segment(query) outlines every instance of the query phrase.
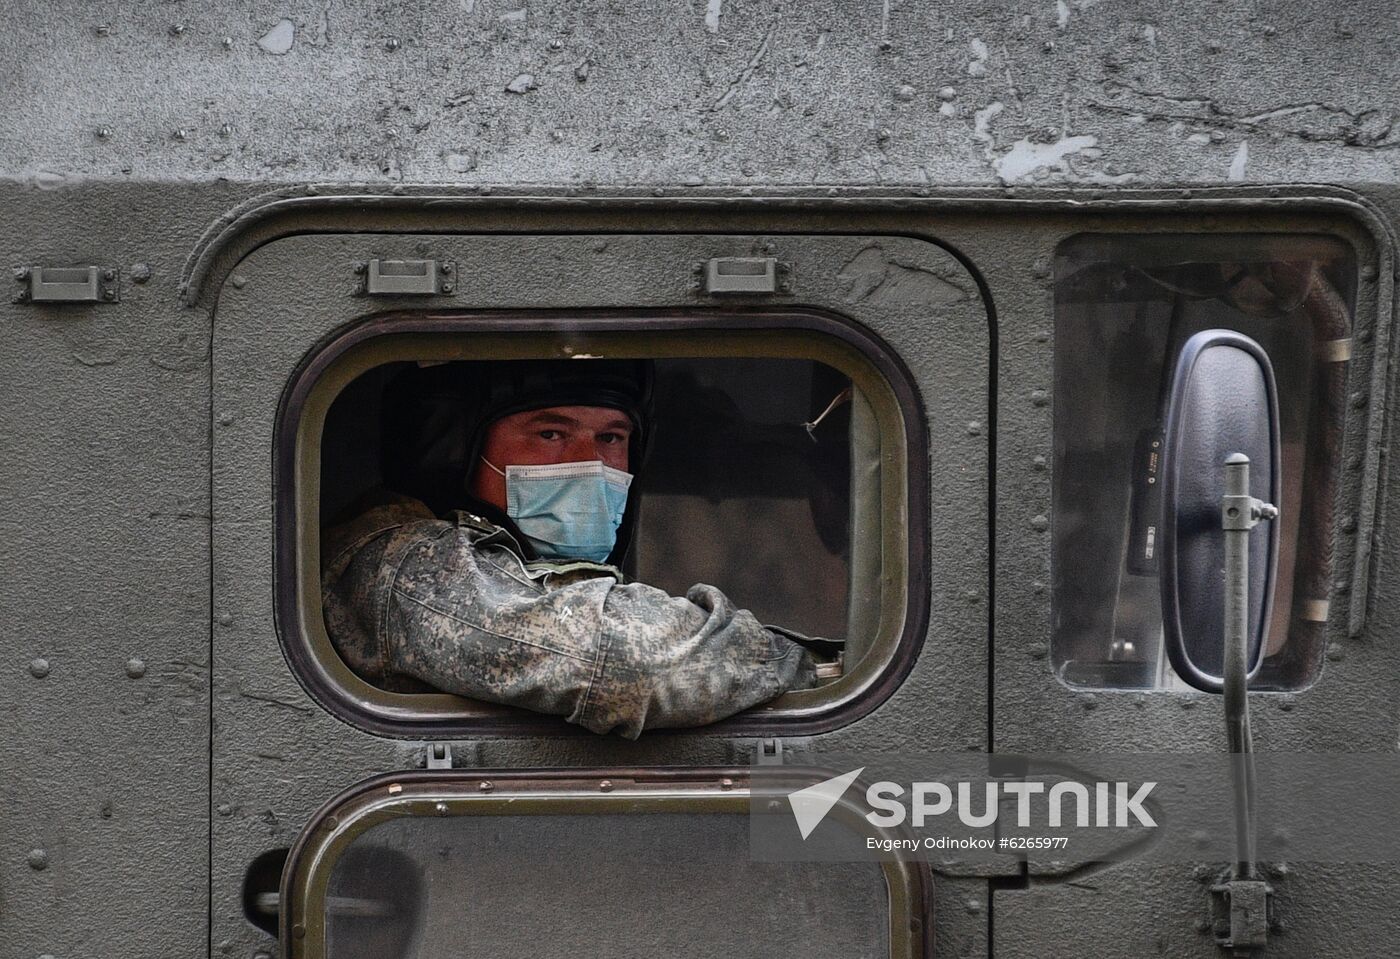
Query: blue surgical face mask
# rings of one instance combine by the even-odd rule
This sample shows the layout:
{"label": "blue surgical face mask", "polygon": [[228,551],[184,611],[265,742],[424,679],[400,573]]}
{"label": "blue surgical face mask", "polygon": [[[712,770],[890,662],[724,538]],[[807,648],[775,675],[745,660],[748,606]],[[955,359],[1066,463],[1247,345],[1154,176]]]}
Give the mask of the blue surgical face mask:
{"label": "blue surgical face mask", "polygon": [[605,465],[598,460],[543,465],[507,466],[504,472],[483,458],[485,464],[506,478],[507,513],[541,558],[558,560],[579,559],[602,563],[612,553],[625,509],[632,475]]}

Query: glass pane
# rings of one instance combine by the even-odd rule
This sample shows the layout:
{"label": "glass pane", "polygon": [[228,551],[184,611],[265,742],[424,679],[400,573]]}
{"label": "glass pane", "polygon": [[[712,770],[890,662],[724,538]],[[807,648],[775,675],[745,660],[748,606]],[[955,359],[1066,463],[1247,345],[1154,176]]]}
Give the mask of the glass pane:
{"label": "glass pane", "polygon": [[1264,662],[1252,689],[1298,689],[1312,682],[1321,666],[1331,571],[1332,526],[1354,292],[1354,259],[1345,244],[1323,236],[1083,236],[1062,244],[1056,260],[1052,592],[1052,659],[1058,675],[1069,685],[1097,688],[1186,688],[1173,672],[1163,649],[1156,543],[1161,507],[1154,473],[1176,356],[1190,335],[1212,327],[1236,330],[1258,341],[1270,356],[1278,385],[1283,468],[1279,568]]}
{"label": "glass pane", "polygon": [[381,824],[358,837],[333,866],[327,893],[326,938],[328,959],[461,959],[468,957],[555,959],[600,956],[708,956],[810,959],[889,956],[889,904],[885,876],[876,863],[750,863],[746,815],[638,814],[405,818]]}

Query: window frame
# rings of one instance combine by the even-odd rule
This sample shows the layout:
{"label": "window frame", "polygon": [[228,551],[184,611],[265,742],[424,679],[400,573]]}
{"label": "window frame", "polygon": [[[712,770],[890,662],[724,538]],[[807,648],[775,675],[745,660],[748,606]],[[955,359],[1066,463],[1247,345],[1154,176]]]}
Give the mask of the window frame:
{"label": "window frame", "polygon": [[[329,407],[344,386],[369,368],[402,359],[503,359],[559,356],[559,336],[637,343],[626,356],[701,356],[703,343],[736,356],[761,355],[816,360],[848,374],[864,391],[881,419],[881,623],[865,657],[844,677],[818,689],[791,693],[713,725],[655,733],[747,734],[816,734],[843,726],[872,711],[898,688],[913,667],[927,632],[929,619],[928,434],[923,405],[909,370],[875,333],[845,316],[817,309],[736,309],[618,310],[485,311],[403,310],[374,315],[344,328],[310,350],[288,382],[278,406],[273,458],[274,602],[278,640],[292,672],[310,695],[332,714],[364,730],[402,738],[478,734],[521,736],[588,734],[556,717],[434,693],[392,693],[360,679],[337,655],[325,630],[320,599],[319,550],[320,435]],[[731,349],[734,343],[766,344],[768,351]]]}
{"label": "window frame", "polygon": [[[279,938],[288,959],[325,959],[325,899],[336,861],[359,837],[380,823],[411,816],[430,818],[452,816],[681,813],[751,815],[755,796],[751,770],[747,767],[652,767],[519,770],[406,771],[382,774],[351,787],[322,806],[308,821],[288,855],[280,888]],[[922,858],[905,856],[877,861],[884,875],[889,904],[889,953],[892,959],[924,959],[932,953],[934,895],[931,868]],[[848,794],[839,799],[828,816],[859,832],[882,837],[903,835],[903,826],[890,829],[870,825],[865,808]],[[782,767],[783,792],[819,783],[833,774],[830,769]],[[780,781],[766,776],[759,797],[770,795]]]}

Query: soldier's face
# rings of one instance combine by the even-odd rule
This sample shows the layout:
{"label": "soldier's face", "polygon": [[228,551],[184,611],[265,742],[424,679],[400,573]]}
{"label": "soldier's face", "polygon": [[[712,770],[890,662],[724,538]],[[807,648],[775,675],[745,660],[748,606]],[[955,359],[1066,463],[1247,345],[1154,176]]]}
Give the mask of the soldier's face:
{"label": "soldier's face", "polygon": [[[627,471],[629,463],[629,446],[633,429],[630,417],[619,411],[605,407],[559,406],[508,415],[499,419],[488,427],[481,456],[502,470],[513,465],[541,465],[598,460],[611,468]],[[505,478],[478,462],[473,478],[472,492],[479,499],[504,510],[506,506]]]}

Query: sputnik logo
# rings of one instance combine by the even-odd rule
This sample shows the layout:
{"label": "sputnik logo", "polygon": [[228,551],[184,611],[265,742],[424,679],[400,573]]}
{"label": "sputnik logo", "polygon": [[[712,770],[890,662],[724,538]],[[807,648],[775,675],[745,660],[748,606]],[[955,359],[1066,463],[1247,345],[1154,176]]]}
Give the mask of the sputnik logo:
{"label": "sputnik logo", "polygon": [[866,767],[861,767],[851,771],[795,791],[788,795],[789,802],[803,840],[808,838]]}

